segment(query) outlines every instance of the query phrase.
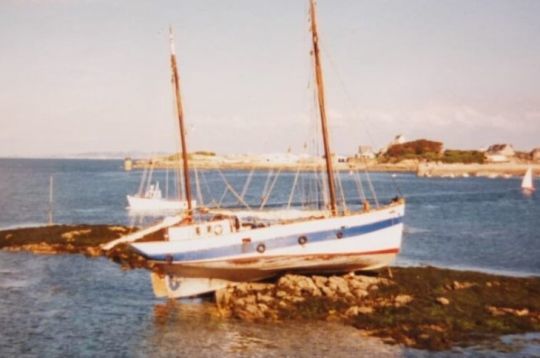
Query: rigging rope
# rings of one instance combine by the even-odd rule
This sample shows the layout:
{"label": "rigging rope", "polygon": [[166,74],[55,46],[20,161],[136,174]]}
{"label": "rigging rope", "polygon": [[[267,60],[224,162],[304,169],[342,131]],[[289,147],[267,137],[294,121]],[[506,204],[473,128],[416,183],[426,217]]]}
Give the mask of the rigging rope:
{"label": "rigging rope", "polygon": [[282,169],[280,168],[279,168],[270,187],[268,191],[269,192],[264,195],[263,201],[260,206],[259,208],[261,211],[266,204],[269,198],[276,183],[280,173]]}
{"label": "rigging rope", "polygon": [[243,197],[244,199],[247,192],[249,185],[253,176],[254,170],[254,168],[252,168],[247,178],[246,179],[246,183],[245,181],[244,186],[241,195],[242,199]]}
{"label": "rigging rope", "polygon": [[204,207],[204,203],[200,185],[199,178],[199,172],[197,168],[194,169],[195,173],[195,180],[197,195],[199,203],[198,207],[199,206]]}
{"label": "rigging rope", "polygon": [[251,210],[251,208],[244,200],[228,182],[221,169],[218,169],[218,171],[225,184],[227,188],[235,198],[249,210]]}
{"label": "rigging rope", "polygon": [[300,170],[300,168],[298,168],[294,179],[290,195],[289,196],[288,202],[287,205],[287,209],[290,209],[294,194],[296,186],[298,181]]}

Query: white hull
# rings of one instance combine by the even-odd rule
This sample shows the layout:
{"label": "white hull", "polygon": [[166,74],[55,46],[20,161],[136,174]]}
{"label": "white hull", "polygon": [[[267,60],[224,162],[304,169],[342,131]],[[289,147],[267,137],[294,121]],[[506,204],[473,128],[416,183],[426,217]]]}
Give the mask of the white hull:
{"label": "white hull", "polygon": [[[187,209],[187,201],[183,200],[169,200],[161,198],[145,198],[136,196],[132,196],[128,195],[127,198],[130,210],[143,211],[153,211],[168,210],[183,211]],[[196,206],[195,205],[195,201],[192,201],[192,207]]]}
{"label": "white hull", "polygon": [[[131,245],[139,252],[154,263],[157,270],[163,277],[223,280],[233,282],[254,281],[277,275],[284,272],[322,273],[372,270],[389,265],[400,250],[403,227],[404,204],[395,204],[385,208],[369,212],[340,217],[309,220],[297,223],[279,225],[206,237],[197,237],[189,236],[182,239],[177,237],[173,241],[136,243]],[[169,290],[169,297],[185,297],[177,290]]]}

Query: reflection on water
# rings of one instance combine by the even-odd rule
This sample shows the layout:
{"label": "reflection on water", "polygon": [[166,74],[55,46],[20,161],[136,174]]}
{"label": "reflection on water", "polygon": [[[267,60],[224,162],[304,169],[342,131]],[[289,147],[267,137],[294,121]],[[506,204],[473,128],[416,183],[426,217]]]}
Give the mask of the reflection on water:
{"label": "reflection on water", "polygon": [[153,311],[153,326],[146,340],[141,341],[140,352],[154,356],[169,356],[176,352],[183,355],[234,356],[259,356],[263,357],[276,356],[298,356],[305,357],[338,355],[342,356],[400,356],[401,348],[393,346],[386,346],[378,339],[362,337],[358,330],[335,323],[317,322],[299,322],[249,323],[220,317],[215,305],[207,301],[199,301],[195,302],[170,300],[162,303],[155,304]]}

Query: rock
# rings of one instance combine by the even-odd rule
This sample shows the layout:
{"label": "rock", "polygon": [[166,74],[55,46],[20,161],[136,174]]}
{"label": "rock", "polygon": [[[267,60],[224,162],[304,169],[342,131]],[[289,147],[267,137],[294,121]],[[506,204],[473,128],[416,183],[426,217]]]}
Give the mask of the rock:
{"label": "rock", "polygon": [[256,305],[251,304],[246,306],[245,305],[244,309],[239,312],[238,313],[241,318],[247,320],[256,320],[264,318],[264,314],[260,311]]}
{"label": "rock", "polygon": [[314,283],[318,288],[322,290],[322,288],[326,287],[328,280],[328,278],[323,276],[312,276],[312,279]]}
{"label": "rock", "polygon": [[237,307],[242,308],[244,307],[246,303],[244,299],[242,298],[233,298],[232,302],[233,306]]}
{"label": "rock", "polygon": [[306,299],[305,297],[297,296],[290,296],[292,297],[288,297],[288,301],[289,301],[293,303],[300,303],[305,301]]}
{"label": "rock", "polygon": [[523,317],[528,316],[530,312],[527,308],[519,309],[508,308],[502,307],[489,306],[485,308],[494,316],[500,316],[504,315],[509,314],[519,317]]}
{"label": "rock", "polygon": [[313,296],[320,296],[323,294],[321,292],[310,277],[297,275],[285,275],[278,280],[277,287],[279,289],[287,292],[293,296],[302,296],[306,295]]}
{"label": "rock", "polygon": [[454,281],[450,284],[445,286],[446,289],[451,290],[457,290],[471,288],[469,287],[475,286],[475,284],[468,282],[464,282]]}
{"label": "rock", "polygon": [[374,309],[373,307],[365,306],[361,306],[359,307],[358,308],[358,313],[361,314],[369,314],[373,313]]}
{"label": "rock", "polygon": [[279,301],[278,303],[278,307],[282,309],[286,309],[289,308],[290,305],[289,304],[287,301]]}
{"label": "rock", "polygon": [[367,290],[361,288],[357,288],[352,291],[352,293],[357,299],[361,299],[365,297],[369,294]]}
{"label": "rock", "polygon": [[350,317],[354,317],[354,316],[358,315],[358,306],[353,306],[349,308],[345,311],[345,316]]}
{"label": "rock", "polygon": [[128,229],[124,227],[118,226],[112,226],[108,228],[109,230],[115,232],[124,233],[129,230]]}
{"label": "rock", "polygon": [[228,307],[231,300],[231,294],[232,290],[228,287],[215,291],[215,298],[218,308],[226,308]]}
{"label": "rock", "polygon": [[515,315],[521,317],[530,315],[529,314],[529,310],[526,308],[519,310],[514,310],[514,313]]}
{"label": "rock", "polygon": [[436,300],[436,302],[442,305],[448,305],[450,304],[450,300],[444,297],[437,297]]}
{"label": "rock", "polygon": [[260,312],[264,314],[266,312],[269,310],[269,306],[267,306],[267,305],[263,303],[259,303],[258,305],[257,303],[257,306]]}
{"label": "rock", "polygon": [[422,327],[428,329],[429,329],[436,332],[442,333],[446,331],[445,328],[440,325],[432,324]]}
{"label": "rock", "polygon": [[91,246],[86,248],[86,254],[89,256],[94,257],[101,256],[102,252],[102,250],[98,247],[93,247]]}
{"label": "rock", "polygon": [[353,306],[346,310],[345,315],[348,317],[353,317],[358,315],[359,314],[369,314],[373,313],[374,309],[372,307],[364,306]]}
{"label": "rock", "polygon": [[254,295],[248,295],[244,297],[244,301],[246,305],[255,305],[257,303],[256,296]]}
{"label": "rock", "polygon": [[377,290],[379,285],[383,285],[383,286],[392,284],[392,281],[382,278],[368,276],[358,275],[348,281],[350,288],[353,289]]}
{"label": "rock", "polygon": [[236,284],[234,292],[236,295],[240,295],[242,296],[247,294],[248,292],[248,284],[245,283],[241,283],[237,285]]}
{"label": "rock", "polygon": [[273,285],[271,284],[262,283],[252,282],[247,285],[247,289],[250,291],[255,292],[265,291],[271,289]]}
{"label": "rock", "polygon": [[321,289],[322,294],[327,297],[330,298],[334,299],[335,298],[335,294],[333,290],[328,287],[324,286]]}
{"label": "rock", "polygon": [[349,287],[348,283],[344,278],[336,276],[333,276],[329,278],[329,280],[328,287],[336,293],[341,295],[345,295],[349,293],[350,293]]}
{"label": "rock", "polygon": [[67,232],[62,234],[61,237],[65,239],[66,241],[71,242],[75,240],[78,236],[86,235],[90,233],[91,233],[92,230],[90,229],[83,229],[81,230],[76,230]]}
{"label": "rock", "polygon": [[413,301],[413,297],[409,295],[403,294],[398,294],[394,299],[394,305],[397,307],[399,307],[407,304]]}
{"label": "rock", "polygon": [[266,295],[261,293],[262,292],[257,292],[257,302],[267,304],[271,304],[274,302],[274,298],[270,295]]}
{"label": "rock", "polygon": [[403,336],[403,344],[408,347],[414,347],[416,343],[417,342],[413,339],[409,337],[405,336]]}

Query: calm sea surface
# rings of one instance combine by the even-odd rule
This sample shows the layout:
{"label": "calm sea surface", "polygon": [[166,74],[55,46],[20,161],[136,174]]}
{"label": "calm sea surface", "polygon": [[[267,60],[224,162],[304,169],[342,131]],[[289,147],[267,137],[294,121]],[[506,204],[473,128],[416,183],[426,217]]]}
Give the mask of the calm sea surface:
{"label": "calm sea surface", "polygon": [[[379,340],[362,338],[355,329],[327,323],[250,324],[216,318],[211,303],[199,300],[164,302],[153,297],[148,272],[140,270],[124,272],[118,266],[103,259],[90,260],[78,255],[52,256],[0,252],[0,356],[93,356],[104,354],[119,356],[350,356],[375,355],[382,356],[429,355],[424,352],[383,345]],[[389,201],[399,190],[407,199],[404,242],[396,265],[425,265],[478,270],[515,275],[540,275],[540,195],[524,196],[519,189],[520,179],[490,179],[474,178],[452,179],[422,179],[412,174],[370,174],[379,202]],[[122,161],[0,159],[0,229],[5,228],[41,225],[47,222],[50,176],[54,177],[54,222],[67,224],[88,223],[131,224],[140,222],[138,218],[128,214],[125,196],[138,190],[142,172],[123,172]],[[237,204],[232,194],[223,195],[224,187],[218,172],[201,172],[199,182],[203,198],[229,205]],[[295,173],[280,173],[267,205],[280,205],[288,201]],[[513,342],[517,350],[509,355],[540,355],[539,335],[520,336],[504,338]],[[261,190],[272,184],[266,172],[257,172],[253,176],[245,199],[251,204],[259,203]],[[298,181],[304,185],[293,194],[293,202],[313,200],[312,193],[318,190],[311,175],[302,175]],[[229,182],[240,193],[248,176],[247,172],[223,172]],[[438,354],[443,356],[457,354],[493,356],[506,354],[478,348]],[[343,191],[351,198],[357,191],[352,174],[342,173]],[[166,177],[172,184],[173,176],[159,170],[154,175],[164,192],[167,188]],[[352,199],[348,204],[352,209],[360,204]]]}

